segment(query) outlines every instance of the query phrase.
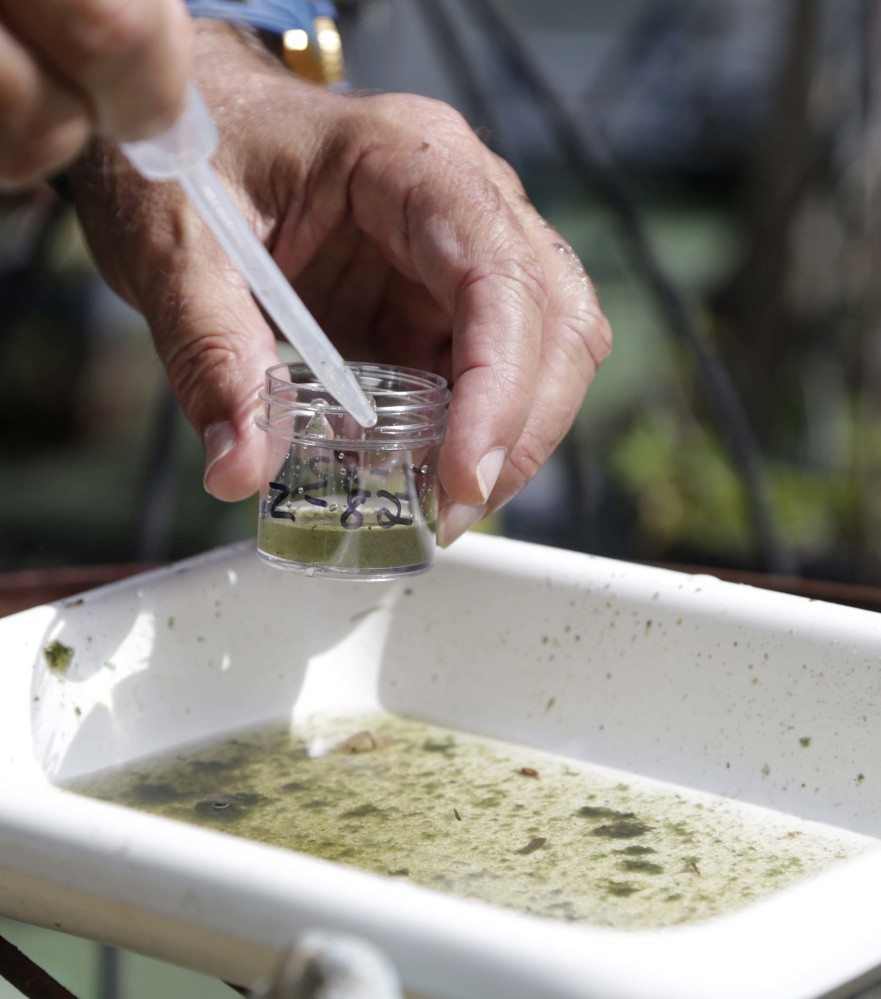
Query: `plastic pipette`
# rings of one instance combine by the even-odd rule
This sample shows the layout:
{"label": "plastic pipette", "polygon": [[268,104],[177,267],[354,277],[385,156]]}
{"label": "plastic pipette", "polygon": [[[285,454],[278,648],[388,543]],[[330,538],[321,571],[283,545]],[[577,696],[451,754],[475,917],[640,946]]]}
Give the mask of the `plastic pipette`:
{"label": "plastic pipette", "polygon": [[209,162],[218,145],[218,135],[209,111],[196,88],[191,87],[187,109],[169,130],[155,138],[121,145],[122,151],[143,176],[152,180],[177,180],[192,200],[202,217],[248,282],[254,295],[328,392],[364,427],[376,425],[376,414],[354,375],[301,301],[268,252],[248,225]]}

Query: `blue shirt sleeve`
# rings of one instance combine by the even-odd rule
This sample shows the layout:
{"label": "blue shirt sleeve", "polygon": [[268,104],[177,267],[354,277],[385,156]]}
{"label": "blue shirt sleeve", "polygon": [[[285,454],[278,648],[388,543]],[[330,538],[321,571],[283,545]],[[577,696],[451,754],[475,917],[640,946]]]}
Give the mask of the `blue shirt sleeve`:
{"label": "blue shirt sleeve", "polygon": [[302,29],[314,36],[314,18],[319,17],[337,17],[335,8],[331,0],[187,0],[187,8],[192,16],[209,18],[249,26],[278,36],[291,29]]}

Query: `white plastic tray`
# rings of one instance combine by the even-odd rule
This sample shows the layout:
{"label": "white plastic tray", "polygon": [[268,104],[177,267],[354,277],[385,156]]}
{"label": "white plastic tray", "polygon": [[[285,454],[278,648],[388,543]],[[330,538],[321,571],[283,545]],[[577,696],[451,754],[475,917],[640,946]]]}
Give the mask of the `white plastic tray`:
{"label": "white plastic tray", "polygon": [[[881,976],[881,851],[870,854],[727,916],[672,930],[627,932],[557,924],[74,795],[55,786],[58,781],[256,724],[312,712],[385,709],[717,793],[872,835],[881,835],[881,619],[873,614],[696,577],[475,535],[464,538],[426,575],[390,583],[350,584],[284,574],[260,564],[251,545],[241,545],[0,621],[0,913],[120,945],[231,980],[249,983],[300,933],[318,927],[361,935],[389,954],[409,989],[440,999],[685,999],[847,996]],[[75,649],[73,664],[62,679],[47,669],[42,649],[55,639]]]}

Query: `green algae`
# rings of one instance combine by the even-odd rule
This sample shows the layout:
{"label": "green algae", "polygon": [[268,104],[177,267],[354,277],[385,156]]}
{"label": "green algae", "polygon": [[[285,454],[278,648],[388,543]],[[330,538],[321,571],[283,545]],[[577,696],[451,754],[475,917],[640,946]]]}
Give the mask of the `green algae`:
{"label": "green algae", "polygon": [[71,664],[75,653],[74,649],[56,640],[51,642],[43,648],[43,654],[50,670],[59,675],[64,675],[67,671]]}
{"label": "green algae", "polygon": [[258,549],[272,558],[303,566],[330,567],[341,570],[402,568],[426,565],[432,561],[435,547],[434,528],[421,519],[409,524],[400,524],[387,528],[376,525],[366,525],[356,530],[348,530],[338,525],[279,521],[263,519],[258,524]]}
{"label": "green algae", "polygon": [[[739,907],[875,846],[876,841],[789,816],[560,757],[395,716],[381,716],[324,719],[297,728],[274,727],[165,759],[72,783],[72,790],[165,816],[273,844],[436,889],[551,918],[621,928],[656,928],[708,918]],[[376,750],[358,753],[325,751],[366,730],[375,735]],[[523,766],[540,774],[540,779],[523,780]]]}

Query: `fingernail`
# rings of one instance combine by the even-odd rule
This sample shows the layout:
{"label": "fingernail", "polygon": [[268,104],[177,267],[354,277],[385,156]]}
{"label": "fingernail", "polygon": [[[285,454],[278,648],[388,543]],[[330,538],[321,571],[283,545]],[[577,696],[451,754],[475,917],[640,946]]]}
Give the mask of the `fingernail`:
{"label": "fingernail", "polygon": [[212,468],[232,451],[237,443],[237,437],[232,424],[227,421],[210,425],[203,434],[203,444],[206,456],[206,466],[203,481],[204,488],[209,492],[208,479]]}
{"label": "fingernail", "polygon": [[498,479],[507,456],[507,450],[503,447],[496,447],[488,452],[478,463],[476,473],[479,488],[484,503],[486,503]]}
{"label": "fingernail", "polygon": [[455,503],[451,503],[439,512],[437,534],[438,545],[443,548],[448,547],[486,514],[486,509],[482,506],[471,506]]}

